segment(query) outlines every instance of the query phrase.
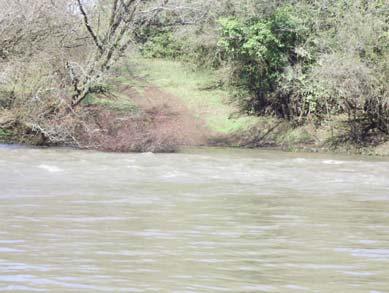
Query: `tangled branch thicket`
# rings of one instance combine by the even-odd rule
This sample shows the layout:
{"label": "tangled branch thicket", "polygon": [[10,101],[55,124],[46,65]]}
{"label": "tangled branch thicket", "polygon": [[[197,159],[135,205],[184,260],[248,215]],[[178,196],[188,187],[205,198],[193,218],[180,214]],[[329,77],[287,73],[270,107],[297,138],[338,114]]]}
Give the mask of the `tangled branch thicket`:
{"label": "tangled branch thicket", "polygon": [[11,128],[18,133],[16,137],[21,141],[35,133],[40,143],[81,144],[77,139],[80,127],[89,132],[84,121],[88,110],[78,106],[90,95],[104,91],[103,83],[109,76],[109,71],[119,58],[128,52],[128,48],[134,45],[134,31],[147,28],[162,14],[180,10],[177,3],[170,5],[169,1],[113,0],[90,1],[74,0],[51,1],[47,0],[34,0],[12,1],[0,0],[0,109],[2,113],[0,121],[0,128]]}

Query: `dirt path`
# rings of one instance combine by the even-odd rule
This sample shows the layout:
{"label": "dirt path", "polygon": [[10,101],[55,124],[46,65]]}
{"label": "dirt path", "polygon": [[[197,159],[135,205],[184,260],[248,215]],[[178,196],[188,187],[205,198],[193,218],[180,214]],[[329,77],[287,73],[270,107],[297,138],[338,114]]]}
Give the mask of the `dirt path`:
{"label": "dirt path", "polygon": [[190,110],[187,108],[179,98],[153,85],[146,85],[142,93],[131,87],[122,88],[122,93],[127,96],[146,113],[150,114],[156,122],[153,124],[156,132],[168,135],[173,136],[175,141],[184,146],[199,146],[207,144],[210,133],[206,126],[204,121],[199,118],[194,117]]}

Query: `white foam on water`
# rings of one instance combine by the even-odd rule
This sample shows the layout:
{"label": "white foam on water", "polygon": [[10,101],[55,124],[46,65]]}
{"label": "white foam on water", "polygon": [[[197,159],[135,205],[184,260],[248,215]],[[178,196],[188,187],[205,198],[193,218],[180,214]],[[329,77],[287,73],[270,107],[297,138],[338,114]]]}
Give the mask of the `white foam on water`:
{"label": "white foam on water", "polygon": [[42,164],[38,166],[38,168],[43,169],[51,173],[56,173],[61,172],[64,170],[56,166],[44,165],[46,164]]}
{"label": "white foam on water", "polygon": [[303,158],[294,158],[296,159],[292,159],[291,161],[297,163],[303,163],[309,161],[307,159]]}
{"label": "white foam on water", "polygon": [[323,160],[322,162],[323,164],[332,165],[340,165],[345,163],[344,161],[332,160]]}

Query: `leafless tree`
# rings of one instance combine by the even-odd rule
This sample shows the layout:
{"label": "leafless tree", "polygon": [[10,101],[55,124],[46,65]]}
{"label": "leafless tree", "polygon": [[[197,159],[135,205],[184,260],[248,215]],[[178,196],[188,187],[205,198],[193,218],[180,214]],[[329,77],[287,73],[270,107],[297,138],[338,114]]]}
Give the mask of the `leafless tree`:
{"label": "leafless tree", "polygon": [[[85,67],[69,62],[67,65],[73,86],[74,92],[71,102],[71,107],[75,107],[81,103],[86,97],[90,93],[94,91],[104,75],[126,50],[133,41],[133,30],[150,25],[158,16],[162,12],[168,8],[168,0],[157,1],[137,0],[119,0],[103,1],[99,2],[91,8],[81,0],[76,0],[79,11],[86,30],[89,34],[95,46],[95,49]],[[110,12],[107,17],[107,21],[101,20],[99,9],[105,9],[110,6]],[[87,13],[89,9],[92,13]]]}
{"label": "leafless tree", "polygon": [[0,0],[0,119],[0,127],[9,128],[16,124],[24,132],[34,132],[40,134],[44,140],[57,143],[74,140],[72,136],[76,126],[83,118],[77,118],[84,109],[78,106],[90,94],[99,90],[102,82],[108,76],[108,72],[121,56],[129,54],[128,48],[134,44],[136,48],[135,35],[137,31],[164,23],[162,19],[173,17],[174,25],[181,24],[190,25],[205,13],[195,7],[204,0],[183,1],[177,0],[29,0],[8,1]]}
{"label": "leafless tree", "polygon": [[74,26],[76,18],[71,15],[67,9],[68,0],[61,0],[57,1],[43,0],[35,1],[31,0],[13,1],[0,0],[0,59],[4,61],[14,58],[20,58],[24,56],[30,56],[36,52],[49,49],[54,46],[58,46],[61,40],[64,45],[69,39],[69,34]]}

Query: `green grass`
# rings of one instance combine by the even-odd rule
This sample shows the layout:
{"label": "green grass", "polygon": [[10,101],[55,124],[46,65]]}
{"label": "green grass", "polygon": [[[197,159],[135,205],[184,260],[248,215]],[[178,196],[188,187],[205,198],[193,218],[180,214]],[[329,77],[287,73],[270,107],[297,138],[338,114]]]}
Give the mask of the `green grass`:
{"label": "green grass", "polygon": [[107,98],[97,97],[93,95],[89,95],[83,102],[84,105],[94,105],[103,106],[115,111],[122,112],[127,112],[125,113],[131,112],[135,113],[139,110],[137,106],[127,97],[122,95],[123,94],[113,92],[114,98],[110,98],[110,99]]}
{"label": "green grass", "polygon": [[138,58],[132,62],[136,67],[136,73],[145,78],[147,81],[180,98],[191,111],[195,117],[205,121],[209,129],[213,131],[225,134],[229,134],[241,129],[246,128],[257,121],[256,117],[242,116],[231,119],[231,115],[237,112],[237,109],[232,105],[228,103],[228,92],[220,89],[208,89],[217,81],[213,72],[205,70],[193,70],[188,66],[180,62],[158,59],[152,59]]}
{"label": "green grass", "polygon": [[5,129],[0,128],[0,140],[4,140],[10,137],[12,134],[11,132]]}
{"label": "green grass", "polygon": [[[229,91],[213,87],[217,82],[217,76],[210,70],[193,70],[191,66],[180,62],[161,59],[149,59],[137,57],[121,65],[118,70],[121,75],[115,80],[121,85],[127,85],[133,87],[142,95],[144,92],[144,88],[152,84],[181,99],[195,117],[204,121],[209,129],[214,132],[232,137],[236,134],[240,135],[243,144],[257,137],[264,143],[274,144],[291,151],[327,149],[324,144],[334,133],[334,127],[324,125],[317,130],[310,122],[303,126],[295,127],[287,121],[281,121],[273,117],[264,116],[260,117],[241,115],[236,115],[238,109],[229,102]],[[388,155],[389,149],[387,144],[378,152],[374,150],[374,154]],[[120,100],[108,103],[120,104]]]}

